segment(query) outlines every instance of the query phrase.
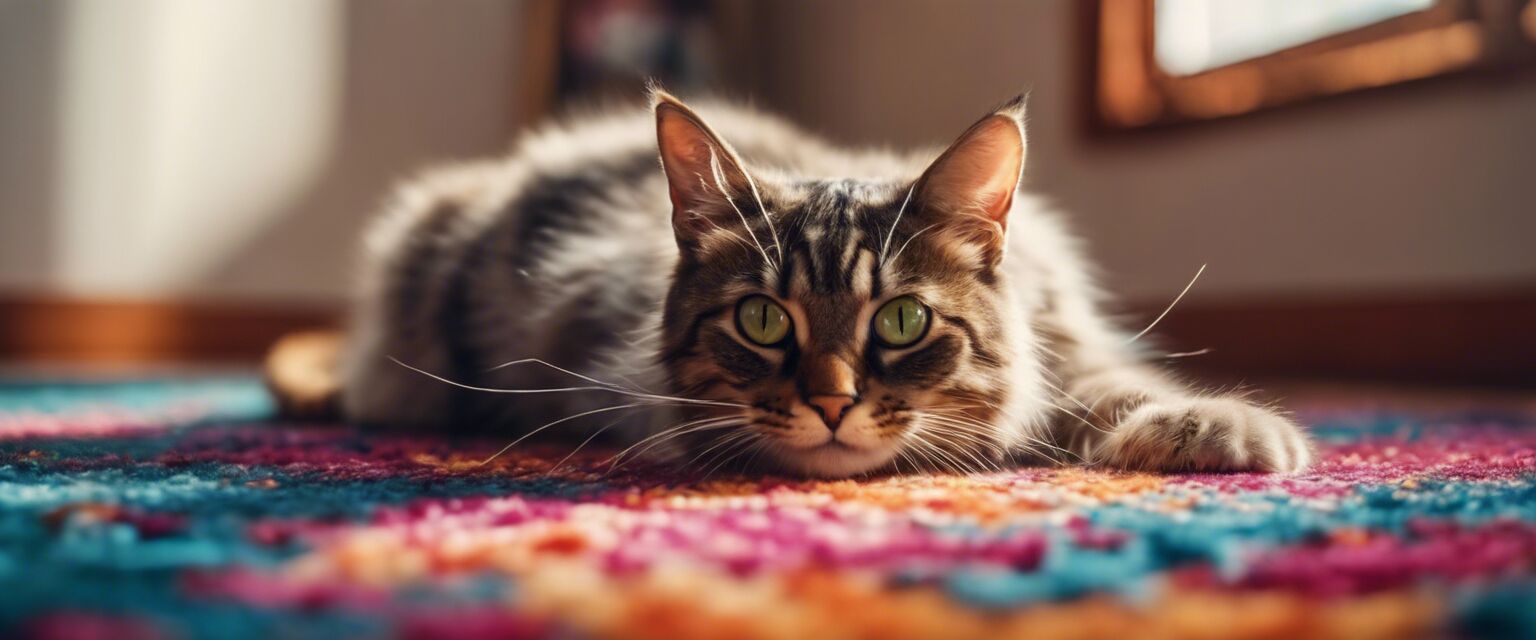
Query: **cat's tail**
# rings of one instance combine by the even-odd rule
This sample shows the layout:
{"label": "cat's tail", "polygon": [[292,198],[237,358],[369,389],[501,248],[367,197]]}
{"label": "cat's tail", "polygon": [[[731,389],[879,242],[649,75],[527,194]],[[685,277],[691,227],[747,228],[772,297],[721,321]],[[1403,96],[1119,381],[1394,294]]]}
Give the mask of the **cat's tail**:
{"label": "cat's tail", "polygon": [[340,400],[341,380],[339,360],[343,337],[339,330],[316,330],[292,333],[281,338],[271,347],[264,361],[265,381],[276,399],[280,412],[283,417],[310,420],[334,420],[340,418]]}

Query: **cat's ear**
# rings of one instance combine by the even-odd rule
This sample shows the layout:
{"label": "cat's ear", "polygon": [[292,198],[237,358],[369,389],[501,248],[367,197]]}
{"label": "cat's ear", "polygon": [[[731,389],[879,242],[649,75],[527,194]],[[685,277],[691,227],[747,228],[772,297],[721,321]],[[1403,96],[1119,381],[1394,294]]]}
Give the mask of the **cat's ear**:
{"label": "cat's ear", "polygon": [[953,239],[977,244],[990,263],[994,263],[1002,258],[1008,217],[1022,174],[1025,156],[1024,98],[1021,94],[970,127],[930,165],[915,185],[914,194],[926,215],[940,217],[935,223]]}
{"label": "cat's ear", "polygon": [[653,90],[653,107],[657,124],[658,145],[673,207],[673,224],[679,243],[688,246],[696,243],[701,236],[715,230],[741,225],[741,216],[736,210],[752,200],[753,184],[742,161],[728,145],[714,133],[696,113],[676,98],[660,90]]}

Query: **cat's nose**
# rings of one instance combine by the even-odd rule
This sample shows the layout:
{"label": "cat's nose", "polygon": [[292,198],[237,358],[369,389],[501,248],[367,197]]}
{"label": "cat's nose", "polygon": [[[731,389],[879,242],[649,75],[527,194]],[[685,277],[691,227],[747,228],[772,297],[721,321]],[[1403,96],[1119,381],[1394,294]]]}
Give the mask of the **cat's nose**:
{"label": "cat's nose", "polygon": [[808,398],[808,403],[816,409],[829,429],[835,432],[848,409],[857,403],[857,397],[848,395],[816,395]]}

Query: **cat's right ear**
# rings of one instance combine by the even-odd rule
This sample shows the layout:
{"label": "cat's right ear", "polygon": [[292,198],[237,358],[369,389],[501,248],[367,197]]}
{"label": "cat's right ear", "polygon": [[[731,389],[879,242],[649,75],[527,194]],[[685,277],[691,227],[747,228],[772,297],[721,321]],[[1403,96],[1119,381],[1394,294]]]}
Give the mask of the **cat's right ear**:
{"label": "cat's right ear", "polygon": [[754,201],[751,194],[754,186],[742,162],[732,149],[711,130],[697,114],[676,98],[656,89],[653,93],[653,107],[657,124],[658,145],[673,207],[673,226],[679,243],[685,247],[695,245],[701,237],[711,232],[741,225],[742,219],[738,209]]}

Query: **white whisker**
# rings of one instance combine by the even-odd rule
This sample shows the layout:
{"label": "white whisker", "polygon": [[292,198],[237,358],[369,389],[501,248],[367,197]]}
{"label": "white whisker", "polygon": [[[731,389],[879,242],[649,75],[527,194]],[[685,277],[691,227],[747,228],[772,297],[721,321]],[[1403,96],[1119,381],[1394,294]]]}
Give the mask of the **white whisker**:
{"label": "white whisker", "polygon": [[1202,264],[1190,281],[1172,302],[1145,328],[1141,331],[1125,341],[1125,344],[1131,344],[1152,330],[1182,299],[1191,289],[1200,276],[1206,268],[1208,264]]}
{"label": "white whisker", "polygon": [[782,263],[784,256],[781,242],[777,235],[776,229],[773,223],[771,215],[762,198],[756,182],[752,175],[743,168],[743,174],[746,179],[752,195],[767,226],[773,241],[780,263]]}
{"label": "white whisker", "polygon": [[923,233],[939,225],[935,223],[921,229],[908,238],[898,250],[895,255],[891,257],[891,262],[896,261],[910,243]]}
{"label": "white whisker", "polygon": [[605,424],[590,435],[580,443],[569,453],[551,467],[551,473],[557,470],[578,453],[584,447],[609,429],[615,426],[631,416],[626,413]]}
{"label": "white whisker", "polygon": [[753,445],[754,452],[750,457],[743,461],[742,466],[743,469],[750,469],[755,462],[769,447],[769,441],[765,438],[759,437]]}
{"label": "white whisker", "polygon": [[910,455],[905,447],[898,447],[896,450],[898,461],[894,465],[897,471],[900,471],[899,461],[906,461],[914,473],[921,471],[921,465]]}
{"label": "white whisker", "polygon": [[573,377],[596,384],[615,387],[621,387],[614,383],[602,381],[558,366],[538,358],[522,358],[497,365],[485,370],[485,372],[492,372],[513,366],[524,364],[538,364]]}
{"label": "white whisker", "polygon": [[[1084,410],[1089,415],[1108,425],[1113,423],[1098,414],[1088,405],[1069,393],[1063,388],[1048,381],[1042,380],[1042,382]],[[1098,431],[1107,432],[1108,430],[1102,427],[1095,425],[1084,420],[1084,422]],[[1050,403],[1060,410],[1065,411],[1067,410],[1057,405]],[[1072,415],[1076,416],[1077,414],[1069,412]],[[1081,416],[1077,416],[1081,420]]]}
{"label": "white whisker", "polygon": [[714,418],[696,420],[665,428],[631,445],[625,449],[610,457],[609,462],[610,466],[619,464],[629,453],[639,447],[644,446],[634,453],[634,457],[640,457],[656,447],[679,437],[702,431],[739,426],[747,423],[746,418],[741,416],[726,416]]}
{"label": "white whisker", "polygon": [[582,412],[547,423],[520,436],[491,456],[479,464],[482,466],[488,464],[521,442],[545,429],[579,418],[591,415],[630,408],[647,406],[643,403],[633,403],[622,405],[605,407]]}
{"label": "white whisker", "polygon": [[722,446],[733,443],[745,438],[751,437],[753,434],[747,430],[737,430],[717,437],[712,445],[706,448],[681,466],[684,467],[691,467],[704,456],[716,450]]}
{"label": "white whisker", "polygon": [[935,443],[927,439],[923,433],[919,430],[918,435],[919,441],[924,443],[928,448],[928,452],[939,457],[933,459],[944,461],[944,467],[951,473],[960,474],[964,474],[965,470],[965,465],[947,451],[940,447]]}
{"label": "white whisker", "polygon": [[[952,425],[946,427],[939,423],[932,423],[926,426],[930,430],[951,439],[962,441],[995,454],[997,450],[989,443]],[[965,456],[974,464],[973,468],[992,471],[1001,470],[996,464],[986,461],[968,447],[962,447],[955,451],[956,454]]]}
{"label": "white whisker", "polygon": [[[772,265],[776,264],[769,256],[753,230],[745,215],[734,201],[725,182],[725,177],[717,154],[711,148],[710,166],[716,188],[738,216],[744,228],[766,263]],[[780,253],[782,258],[782,249]]]}
{"label": "white whisker", "polygon": [[[753,432],[747,432],[747,437],[738,440],[738,444],[728,447],[715,457],[721,459],[708,469],[699,481],[705,481],[721,468],[760,445],[763,437]],[[733,448],[735,451],[729,455],[722,455],[726,452],[731,452]]]}
{"label": "white whisker", "polygon": [[886,263],[885,259],[894,233],[910,201],[915,188],[915,182],[908,190],[902,204],[898,210],[898,212],[892,223],[882,244],[879,258],[879,266],[883,268]]}
{"label": "white whisker", "polygon": [[586,391],[600,391],[614,393],[636,398],[685,404],[739,408],[748,408],[746,404],[677,397],[632,391],[612,386],[607,383],[595,382],[600,386],[583,386],[556,388],[524,389],[504,389],[474,386],[458,382],[409,365],[391,356],[390,360],[401,366],[438,381],[467,390],[500,394],[533,394]]}
{"label": "white whisker", "polygon": [[[962,412],[956,415],[957,410],[929,409],[923,412],[926,418],[939,418],[962,422],[968,429],[986,430],[989,426]],[[1017,434],[1022,438],[1025,444],[1032,445],[1028,448],[1029,452],[1051,457],[1048,453],[1051,449],[1078,458],[1073,452],[1054,444],[1026,434]],[[1006,414],[1002,408],[987,401],[986,405]],[[1067,412],[1080,420],[1083,418]],[[1038,446],[1045,450],[1034,449]],[[1059,409],[1065,412],[1061,407],[1054,405]],[[1007,452],[999,451],[1000,455]]]}
{"label": "white whisker", "polygon": [[[1000,444],[986,438],[976,430],[984,425],[972,422],[954,419],[946,416],[927,414],[925,418],[925,428],[968,443],[992,454],[1000,456],[1005,452]],[[979,466],[995,469],[995,465],[982,462],[977,460]]]}

